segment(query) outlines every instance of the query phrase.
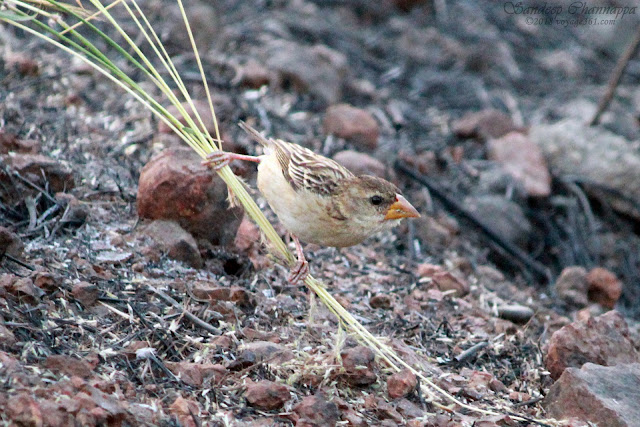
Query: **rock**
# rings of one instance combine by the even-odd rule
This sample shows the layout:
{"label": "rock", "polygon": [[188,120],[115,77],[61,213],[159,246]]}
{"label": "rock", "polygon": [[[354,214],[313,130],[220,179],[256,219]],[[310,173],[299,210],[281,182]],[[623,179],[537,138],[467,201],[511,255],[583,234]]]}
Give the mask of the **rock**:
{"label": "rock", "polygon": [[317,426],[335,426],[340,419],[340,412],[337,405],[333,402],[327,401],[326,396],[322,393],[318,393],[314,395],[304,397],[299,403],[294,406],[293,411],[300,417],[298,422],[307,423],[304,425]]}
{"label": "rock", "polygon": [[565,326],[553,334],[549,343],[545,364],[553,379],[557,379],[569,367],[581,367],[584,363],[591,362],[606,366],[611,366],[623,363],[635,363],[640,361],[640,356],[634,347],[634,343],[630,338],[627,324],[622,316],[617,311],[611,311],[595,318],[590,318],[586,321],[578,321]]}
{"label": "rock", "polygon": [[7,419],[11,421],[13,425],[29,427],[40,427],[44,425],[44,418],[40,407],[34,398],[25,392],[9,397],[6,402],[5,409]]}
{"label": "rock", "polygon": [[3,131],[0,131],[0,154],[8,154],[9,152],[28,153],[34,154],[38,152],[39,143],[34,140],[25,140],[19,139],[17,135]]}
{"label": "rock", "polygon": [[325,105],[334,104],[340,100],[347,70],[347,60],[344,55],[323,45],[307,46],[283,40],[273,40],[262,49],[260,53],[264,59],[267,67],[277,72],[279,86],[286,86],[291,85],[298,93],[309,93]]}
{"label": "rock", "polygon": [[198,282],[193,285],[192,292],[198,299],[207,299],[214,303],[218,301],[230,301],[241,307],[247,307],[252,305],[252,296],[247,290],[240,286],[222,287],[214,286],[207,282]]}
{"label": "rock", "polygon": [[452,126],[452,130],[458,137],[465,138],[478,138],[485,140],[499,138],[513,131],[521,130],[516,126],[508,115],[500,111],[491,109],[468,113],[461,118],[453,121]]}
{"label": "rock", "polygon": [[358,346],[349,349],[343,350],[340,355],[342,360],[342,365],[346,372],[346,377],[350,384],[357,386],[364,386],[372,384],[377,381],[377,376],[374,371],[374,366],[375,356],[373,352],[370,348],[363,346]]}
{"label": "rock", "polygon": [[[591,127],[578,120],[568,119],[549,125],[539,125],[531,127],[529,134],[532,141],[540,146],[555,176],[579,176],[587,182],[613,189],[634,200],[636,204],[640,203],[640,152],[639,147],[640,141],[630,142],[624,138],[598,127]],[[609,192],[598,191],[596,187],[585,185],[585,191],[603,198],[611,204],[613,208],[636,218],[640,218],[640,213],[629,203]]]}
{"label": "rock", "polygon": [[383,178],[388,178],[387,170],[384,164],[372,156],[352,150],[346,150],[338,152],[334,155],[333,159],[356,175],[368,175],[377,176]]}
{"label": "rock", "polygon": [[87,361],[73,357],[64,355],[53,355],[48,357],[45,362],[45,368],[58,373],[66,375],[70,377],[75,376],[87,379],[93,374],[91,365]]}
{"label": "rock", "polygon": [[20,257],[24,248],[24,245],[21,241],[17,235],[7,228],[0,226],[0,257],[6,254],[10,255],[14,257]]}
{"label": "rock", "polygon": [[394,399],[407,396],[409,394],[414,391],[417,385],[417,379],[415,375],[407,369],[391,374],[387,380],[387,391],[390,398]]}
{"label": "rock", "polygon": [[452,290],[456,291],[456,296],[461,297],[469,293],[470,289],[468,282],[465,280],[455,276],[440,266],[424,263],[426,264],[420,264],[417,269],[417,274],[421,277],[427,277],[432,279],[433,283],[437,286],[439,290],[443,292]]}
{"label": "rock", "polygon": [[99,290],[97,286],[87,282],[81,281],[74,284],[72,289],[72,293],[73,297],[81,303],[85,307],[89,307],[93,305],[97,302],[99,295]]}
{"label": "rock", "polygon": [[200,363],[180,362],[176,363],[170,362],[166,362],[166,366],[186,384],[195,387],[201,387],[206,380],[213,378],[215,382],[221,379],[227,374],[227,370],[222,365],[209,363]]}
{"label": "rock", "polygon": [[577,308],[585,308],[588,304],[588,293],[587,272],[583,267],[574,266],[564,268],[554,285],[557,296],[570,306]]}
{"label": "rock", "polygon": [[587,274],[586,279],[588,286],[588,296],[589,300],[597,303],[608,309],[613,309],[616,303],[622,294],[623,289],[622,284],[618,279],[615,274],[606,269],[598,267],[593,269]]}
{"label": "rock", "polygon": [[281,408],[291,397],[287,386],[270,381],[262,380],[263,381],[253,382],[248,385],[245,394],[248,403],[253,406],[267,410],[273,410]]}
{"label": "rock", "polygon": [[352,106],[348,104],[333,105],[327,109],[323,122],[323,129],[326,134],[337,136],[355,144],[360,148],[368,150],[375,150],[378,144],[379,132],[379,125],[372,115],[366,111]]}
{"label": "rock", "polygon": [[215,244],[226,245],[234,240],[243,212],[241,207],[229,209],[227,201],[227,186],[210,169],[202,165],[200,157],[188,147],[177,147],[165,150],[152,158],[142,169],[139,182],[137,204],[138,214],[143,218],[173,220],[195,237],[205,239]]}
{"label": "rock", "polygon": [[41,289],[34,285],[33,280],[28,277],[18,278],[7,284],[7,292],[32,305],[37,304],[45,293]]}
{"label": "rock", "polygon": [[587,421],[592,425],[612,427],[624,427],[637,426],[640,415],[640,363],[626,364],[606,367],[590,363],[586,363],[581,369],[573,368],[566,369],[558,380],[553,384],[543,402],[549,416],[558,419],[565,419],[574,417],[582,421]]}
{"label": "rock", "polygon": [[158,246],[159,250],[166,253],[169,258],[183,262],[192,267],[198,269],[204,265],[196,242],[193,236],[186,231],[175,221],[161,220],[156,220],[148,224],[144,229],[144,233],[150,237]]}
{"label": "rock", "polygon": [[464,199],[465,207],[478,218],[478,220],[508,241],[525,247],[528,242],[532,227],[519,204],[497,195],[483,195],[481,196],[469,196]]}
{"label": "rock", "polygon": [[176,416],[181,426],[188,427],[196,427],[197,425],[194,420],[194,416],[197,420],[200,414],[200,409],[197,401],[186,399],[180,396],[178,396],[172,404],[168,408],[170,413]]}
{"label": "rock", "polygon": [[551,193],[551,176],[546,163],[545,159],[539,146],[526,135],[519,132],[511,132],[499,138],[492,138],[487,141],[488,157],[492,160],[499,162],[507,172],[522,183],[529,196],[536,197],[548,197]]}
{"label": "rock", "polygon": [[64,191],[74,188],[75,184],[72,170],[65,162],[39,154],[34,154],[14,153],[4,157],[10,167],[16,172],[33,183],[42,187],[48,186],[48,189],[53,193]]}
{"label": "rock", "polygon": [[254,89],[258,89],[261,87],[270,83],[272,79],[272,73],[262,64],[250,58],[240,69],[241,76],[240,79],[240,85]]}
{"label": "rock", "polygon": [[369,301],[370,306],[373,308],[390,309],[392,304],[391,303],[391,299],[389,295],[383,294],[378,294],[373,296],[372,296]]}
{"label": "rock", "polygon": [[[233,117],[234,106],[230,98],[218,93],[212,100],[218,122],[220,123],[223,119],[228,120],[229,117]],[[194,100],[193,103],[197,112],[202,120],[204,126],[211,135],[215,138],[215,126],[208,102],[203,100]],[[188,126],[186,119],[182,116],[177,107],[170,105],[167,109],[168,112],[176,117],[183,126]],[[185,102],[181,105],[192,118],[198,129],[201,128],[199,121],[197,120],[189,103]],[[163,121],[158,121],[158,132],[163,133],[173,133],[173,130]],[[233,149],[226,146],[225,150],[235,151]]]}
{"label": "rock", "polygon": [[527,322],[532,318],[534,314],[534,310],[528,307],[522,305],[514,304],[509,305],[502,305],[497,307],[498,316],[504,319],[511,321],[515,323],[523,324]]}
{"label": "rock", "polygon": [[294,358],[294,355],[292,351],[283,345],[267,341],[255,341],[245,344],[240,347],[241,356],[249,356],[249,352],[257,362],[262,362],[272,364],[281,364]]}

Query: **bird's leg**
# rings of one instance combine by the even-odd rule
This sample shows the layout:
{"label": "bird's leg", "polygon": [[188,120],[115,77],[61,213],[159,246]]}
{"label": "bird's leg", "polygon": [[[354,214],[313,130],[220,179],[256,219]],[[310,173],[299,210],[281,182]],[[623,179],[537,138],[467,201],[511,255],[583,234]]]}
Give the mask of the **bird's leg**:
{"label": "bird's leg", "polygon": [[203,165],[210,166],[216,171],[217,171],[226,166],[234,160],[238,160],[249,161],[253,162],[260,163],[260,158],[256,156],[244,155],[231,152],[220,151],[216,151],[207,155],[207,159],[202,162]]}
{"label": "bird's leg", "polygon": [[296,248],[297,261],[295,265],[291,270],[289,275],[288,280],[291,285],[297,285],[299,281],[304,281],[309,274],[309,266],[303,252],[302,246],[298,238],[291,233],[291,237],[295,244]]}

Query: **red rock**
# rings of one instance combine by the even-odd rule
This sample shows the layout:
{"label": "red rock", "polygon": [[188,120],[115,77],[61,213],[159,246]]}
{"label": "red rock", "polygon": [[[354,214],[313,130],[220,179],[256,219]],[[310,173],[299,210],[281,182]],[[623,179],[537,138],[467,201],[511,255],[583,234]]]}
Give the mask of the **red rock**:
{"label": "red rock", "polygon": [[74,284],[72,289],[72,293],[73,297],[81,303],[85,307],[89,307],[93,305],[97,302],[99,295],[99,290],[97,286],[87,282],[81,281]]}
{"label": "red rock", "polygon": [[414,391],[417,385],[417,377],[410,371],[406,369],[391,375],[387,380],[387,389],[389,397],[393,399],[404,397]]}
{"label": "red rock", "polygon": [[193,418],[195,417],[198,418],[200,414],[199,404],[195,401],[186,399],[180,396],[178,396],[175,401],[171,404],[169,408],[169,412],[175,415],[178,419],[181,425],[185,427],[197,427],[196,423]]}
{"label": "red rock", "polygon": [[32,277],[34,285],[40,289],[44,291],[49,293],[53,292],[57,290],[61,287],[63,279],[61,276],[48,272],[40,271],[35,273]]}
{"label": "red rock", "polygon": [[634,363],[640,361],[640,356],[636,350],[630,337],[628,327],[623,317],[617,311],[611,311],[595,318],[590,318],[585,322],[575,322],[563,327],[552,335],[547,352],[545,364],[553,379],[559,378],[563,371],[569,367],[580,367],[587,362],[608,366],[624,363]]}
{"label": "red rock", "polygon": [[39,154],[34,154],[14,153],[16,154],[6,156],[5,158],[10,167],[16,172],[33,183],[42,187],[47,185],[52,193],[60,192],[74,188],[75,184],[72,170],[65,162]]}
{"label": "red rock", "polygon": [[7,287],[8,292],[16,296],[20,299],[28,303],[33,305],[40,301],[40,298],[44,295],[43,291],[34,285],[32,279],[28,277],[24,277],[16,280]]}
{"label": "red rock", "polygon": [[377,376],[374,371],[374,367],[375,355],[369,347],[362,346],[358,346],[341,351],[340,355],[342,360],[342,365],[346,372],[346,377],[349,383],[356,386],[365,386],[376,382]]}
{"label": "red rock", "polygon": [[33,154],[37,153],[39,145],[38,141],[30,140],[23,140],[18,138],[17,135],[5,132],[6,131],[0,131],[0,154],[6,154],[10,152],[29,153]]}
{"label": "red rock", "polygon": [[152,158],[141,171],[138,192],[137,207],[140,218],[174,220],[195,237],[204,239],[216,244],[224,245],[233,241],[244,212],[241,207],[229,209],[227,198],[227,187],[209,168],[201,165],[201,159],[190,148],[177,147],[165,150]]}
{"label": "red rock", "polygon": [[263,381],[253,382],[247,385],[247,389],[245,395],[248,403],[253,406],[268,410],[273,410],[281,408],[291,397],[287,386],[270,381],[262,380]]}
{"label": "red rock", "polygon": [[275,343],[268,341],[254,341],[240,346],[241,355],[247,356],[251,355],[257,362],[263,362],[273,364],[281,364],[294,358],[293,352],[284,345]]}
{"label": "red rock", "polygon": [[157,249],[166,253],[169,258],[182,262],[196,269],[203,267],[203,262],[196,242],[193,236],[186,231],[176,221],[160,220],[156,220],[144,227],[144,233],[150,237],[158,245]]}
{"label": "red rock", "polygon": [[379,135],[379,125],[372,115],[366,111],[347,104],[339,104],[331,106],[327,110],[323,122],[323,129],[326,134],[332,134],[340,138],[343,138],[355,144],[364,149],[373,150],[377,147]]}
{"label": "red rock", "polygon": [[613,309],[618,300],[622,294],[623,287],[621,282],[618,279],[615,274],[606,269],[598,267],[591,270],[586,277],[586,280],[588,284],[588,296],[589,300],[597,303],[608,309]]}
{"label": "red rock", "polygon": [[512,132],[496,139],[490,139],[487,143],[488,157],[502,164],[503,168],[515,178],[522,182],[529,196],[536,197],[548,197],[551,193],[551,176],[545,159],[539,146],[530,140],[528,136],[518,132]]}
{"label": "red rock", "polygon": [[326,400],[326,395],[319,393],[315,395],[307,396],[294,406],[293,411],[300,417],[298,422],[306,423],[306,425],[315,426],[335,426],[340,419],[340,412],[337,405],[334,403]]}
{"label": "red rock", "polygon": [[567,267],[562,271],[555,284],[555,290],[558,297],[568,304],[570,307],[581,308],[588,306],[588,294],[587,271],[582,267],[573,266],[571,267]]}
{"label": "red rock", "polygon": [[92,376],[92,367],[84,360],[64,355],[53,355],[48,357],[45,362],[45,368],[55,372],[61,373],[70,377],[75,376],[83,378],[88,378]]}
{"label": "red rock", "polygon": [[33,397],[24,392],[10,397],[9,398],[5,407],[7,419],[15,425],[29,427],[40,427],[44,425],[43,415],[40,407]]}
{"label": "red rock", "polygon": [[179,362],[178,363],[166,362],[167,367],[186,384],[196,387],[201,387],[205,381],[211,379],[215,382],[217,382],[226,375],[227,371],[222,365],[209,363],[201,363]]}
{"label": "red rock", "polygon": [[497,110],[488,109],[477,112],[469,113],[452,123],[452,130],[458,137],[467,138],[477,137],[485,140],[502,137],[510,132],[519,130],[508,115]]}
{"label": "red rock", "polygon": [[372,296],[369,301],[370,306],[373,308],[390,309],[391,307],[391,299],[389,295],[383,294],[379,294]]}
{"label": "red rock", "polygon": [[640,363],[620,364],[615,366],[605,367],[590,363],[586,363],[581,369],[573,368],[566,369],[558,380],[552,386],[543,402],[549,416],[559,419],[564,419],[574,417],[582,421],[587,421],[594,425],[612,427],[625,427],[638,425],[640,414]]}
{"label": "red rock", "polygon": [[250,58],[245,65],[241,69],[241,73],[240,84],[245,87],[257,89],[265,85],[269,85],[272,79],[272,73],[262,64]]}
{"label": "red rock", "polygon": [[12,256],[17,257],[21,256],[24,246],[17,235],[7,228],[0,226],[0,254],[7,254]]}
{"label": "red rock", "polygon": [[377,176],[383,178],[388,178],[387,169],[384,164],[377,159],[367,154],[351,150],[345,150],[339,152],[334,155],[333,159],[356,175],[366,175]]}

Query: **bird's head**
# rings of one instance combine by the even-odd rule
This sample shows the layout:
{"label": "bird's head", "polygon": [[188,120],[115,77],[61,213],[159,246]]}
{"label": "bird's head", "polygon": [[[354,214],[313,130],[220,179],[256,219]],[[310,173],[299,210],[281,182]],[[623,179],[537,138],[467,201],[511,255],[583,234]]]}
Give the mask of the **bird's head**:
{"label": "bird's head", "polygon": [[403,218],[420,217],[418,211],[400,194],[400,190],[393,184],[381,178],[365,175],[361,175],[345,182],[340,197],[341,210],[345,215],[363,226],[368,226],[373,229],[385,228],[395,225]]}

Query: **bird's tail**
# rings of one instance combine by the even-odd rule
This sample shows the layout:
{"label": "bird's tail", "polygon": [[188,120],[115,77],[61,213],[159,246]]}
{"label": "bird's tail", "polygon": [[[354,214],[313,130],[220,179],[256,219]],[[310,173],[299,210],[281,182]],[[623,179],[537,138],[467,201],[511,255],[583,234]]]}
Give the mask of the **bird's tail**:
{"label": "bird's tail", "polygon": [[265,137],[255,129],[247,124],[243,121],[239,121],[239,125],[244,131],[248,133],[250,137],[265,147],[269,147],[273,146],[273,141]]}

